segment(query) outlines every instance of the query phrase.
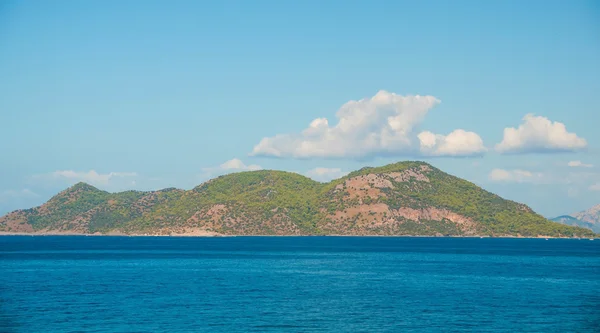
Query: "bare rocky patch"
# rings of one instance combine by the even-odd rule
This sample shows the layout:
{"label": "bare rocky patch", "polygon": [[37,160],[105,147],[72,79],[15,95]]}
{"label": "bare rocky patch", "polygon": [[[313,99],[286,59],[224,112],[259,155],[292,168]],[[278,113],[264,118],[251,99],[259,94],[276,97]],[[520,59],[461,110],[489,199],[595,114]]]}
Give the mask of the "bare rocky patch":
{"label": "bare rocky patch", "polygon": [[271,210],[271,216],[265,217],[257,213],[251,214],[247,211],[242,214],[236,214],[235,210],[223,204],[216,204],[195,213],[191,218],[186,221],[186,225],[191,226],[195,226],[211,232],[216,232],[220,234],[228,234],[232,235],[243,234],[248,234],[289,235],[299,235],[303,234],[302,230],[297,226],[287,214],[286,210],[278,208]]}
{"label": "bare rocky patch", "polygon": [[392,172],[385,174],[397,182],[408,182],[412,180],[429,183],[430,180],[425,173],[432,170],[429,166],[423,165],[418,168],[412,168],[399,172]]}
{"label": "bare rocky patch", "polygon": [[0,231],[6,232],[23,233],[30,233],[34,231],[33,227],[27,223],[27,218],[23,211],[19,210],[8,214],[0,218]]}
{"label": "bare rocky patch", "polygon": [[392,209],[387,205],[383,203],[376,203],[374,204],[362,204],[349,207],[326,216],[323,226],[323,230],[331,230],[344,231],[340,234],[382,234],[382,230],[393,230],[398,228],[403,224],[409,221],[415,222],[419,224],[426,224],[432,221],[454,224],[464,235],[472,235],[476,234],[477,228],[477,224],[472,220],[461,215],[448,210],[431,207],[421,209],[417,209],[406,207],[402,207],[398,209]]}
{"label": "bare rocky patch", "polygon": [[391,181],[382,175],[374,174],[368,174],[366,175],[358,176],[348,179],[341,184],[339,184],[335,187],[334,192],[346,191],[348,199],[369,197],[374,199],[379,197],[383,197],[386,195],[380,189],[387,188],[393,189],[394,187]]}
{"label": "bare rocky patch", "polygon": [[412,221],[440,221],[448,220],[455,224],[463,231],[467,234],[475,234],[476,228],[476,223],[470,219],[461,215],[445,209],[441,209],[433,207],[430,207],[422,209],[415,209],[407,207],[403,207],[393,211],[392,214]]}

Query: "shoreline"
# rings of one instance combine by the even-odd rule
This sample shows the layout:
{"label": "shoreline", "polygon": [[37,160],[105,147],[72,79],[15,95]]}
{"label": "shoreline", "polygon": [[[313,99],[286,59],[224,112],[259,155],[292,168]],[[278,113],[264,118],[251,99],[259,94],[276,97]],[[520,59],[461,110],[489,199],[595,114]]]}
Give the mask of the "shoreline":
{"label": "shoreline", "polygon": [[462,236],[458,235],[443,236],[429,235],[333,235],[245,235],[229,235],[213,233],[166,234],[132,234],[116,233],[102,234],[96,233],[92,234],[78,233],[22,233],[0,232],[0,236],[68,236],[91,237],[162,237],[185,238],[221,238],[244,237],[364,237],[375,238],[379,237],[388,238],[472,238],[515,239],[592,239],[600,238],[600,234],[589,237],[565,237],[543,236],[533,236],[529,237],[519,236],[511,236],[507,235],[501,236],[477,235]]}

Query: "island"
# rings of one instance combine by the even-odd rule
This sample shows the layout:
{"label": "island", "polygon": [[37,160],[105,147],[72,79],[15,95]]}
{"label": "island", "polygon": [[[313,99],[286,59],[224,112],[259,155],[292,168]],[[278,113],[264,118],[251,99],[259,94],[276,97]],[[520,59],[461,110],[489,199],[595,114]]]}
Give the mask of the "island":
{"label": "island", "polygon": [[170,188],[154,191],[131,191],[112,193],[100,190],[86,183],[79,183],[61,192],[39,207],[14,211],[0,218],[0,231],[4,234],[157,235],[281,235],[410,236],[526,237],[597,237],[590,229],[553,222],[536,213],[527,205],[504,199],[479,187],[472,183],[444,172],[425,162],[405,161],[378,167],[366,167],[327,183],[321,183],[295,173],[270,170],[240,172],[217,177],[189,190]]}

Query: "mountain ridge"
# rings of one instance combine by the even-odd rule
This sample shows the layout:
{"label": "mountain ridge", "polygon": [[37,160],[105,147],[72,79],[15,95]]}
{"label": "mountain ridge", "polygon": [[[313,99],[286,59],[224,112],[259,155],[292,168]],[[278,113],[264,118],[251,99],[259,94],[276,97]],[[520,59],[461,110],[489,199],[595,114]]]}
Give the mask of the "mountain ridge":
{"label": "mountain ridge", "polygon": [[448,236],[586,237],[595,235],[590,231],[582,228],[567,226],[547,220],[523,204],[504,199],[467,181],[448,174],[424,162],[416,161],[405,161],[378,167],[366,167],[326,183],[321,183],[296,173],[273,170],[246,171],[224,175],[207,181],[188,191],[172,188],[155,191],[129,191],[114,193],[103,191],[85,183],[78,183],[60,192],[41,206],[12,212],[0,218],[0,232],[9,233],[140,234],[167,235],[375,235]]}
{"label": "mountain ridge", "polygon": [[600,225],[600,204],[598,204],[586,210],[572,214],[572,216],[583,221],[591,223]]}
{"label": "mountain ridge", "polygon": [[600,233],[600,204],[595,206],[594,206],[589,209],[569,215],[564,215],[560,216],[550,219],[550,220],[568,225],[574,226],[578,226],[589,229],[597,233]]}

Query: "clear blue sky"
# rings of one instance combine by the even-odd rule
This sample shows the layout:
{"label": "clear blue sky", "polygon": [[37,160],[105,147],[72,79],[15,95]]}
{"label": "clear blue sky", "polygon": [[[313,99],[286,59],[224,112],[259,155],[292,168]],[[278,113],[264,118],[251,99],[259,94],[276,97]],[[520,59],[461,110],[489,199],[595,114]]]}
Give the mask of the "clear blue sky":
{"label": "clear blue sky", "polygon": [[[172,186],[188,189],[217,174],[257,167],[295,171],[323,180],[366,165],[380,165],[400,160],[423,160],[507,198],[523,202],[547,216],[569,213],[600,203],[600,4],[596,1],[132,1],[9,1],[0,1],[0,213],[40,204],[72,183],[83,179],[105,190],[150,189]],[[395,148],[390,152],[357,146],[360,152],[325,153],[298,158],[286,138],[304,139],[301,133],[315,118],[327,118],[332,129],[337,123],[336,112],[348,101],[374,97],[381,90],[403,96],[428,95],[442,101],[421,120],[411,123],[411,146],[420,144],[415,135],[424,130],[444,136],[459,128],[477,134],[487,149],[465,156],[419,152],[419,148]],[[252,153],[262,139],[277,136],[281,157]],[[504,129],[524,125],[511,152],[495,148],[503,139]],[[348,142],[362,144],[360,132],[333,132],[337,137],[326,149]],[[378,132],[386,121],[361,128]],[[527,121],[522,119],[529,113],[542,117]],[[235,157],[240,160],[221,166]]]}

